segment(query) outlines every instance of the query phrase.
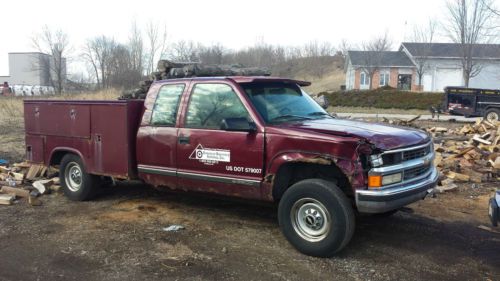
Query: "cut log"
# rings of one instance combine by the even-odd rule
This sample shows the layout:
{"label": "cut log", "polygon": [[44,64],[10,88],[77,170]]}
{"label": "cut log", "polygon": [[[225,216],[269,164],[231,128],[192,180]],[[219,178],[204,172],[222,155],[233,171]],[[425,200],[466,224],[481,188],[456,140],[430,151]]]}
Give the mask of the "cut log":
{"label": "cut log", "polygon": [[45,166],[44,165],[40,165],[34,164],[36,165],[32,165],[28,171],[28,172],[26,175],[26,179],[30,180],[34,180],[35,178],[39,176]]}
{"label": "cut log", "polygon": [[13,202],[15,198],[15,195],[7,194],[0,194],[0,205],[12,205]]}
{"label": "cut log", "polygon": [[470,180],[470,177],[467,175],[451,171],[449,172],[448,172],[446,176],[449,178],[454,180],[466,182]]}
{"label": "cut log", "polygon": [[21,173],[11,172],[8,174],[13,177],[16,181],[23,181],[24,179],[24,174]]}
{"label": "cut log", "polygon": [[22,189],[13,187],[6,186],[2,186],[0,191],[2,192],[2,193],[15,195],[17,197],[25,198],[29,197],[29,191],[27,190]]}
{"label": "cut log", "polygon": [[32,186],[40,192],[40,194],[44,194],[48,193],[49,189],[49,188],[53,183],[53,181],[51,180],[38,180],[33,183]]}
{"label": "cut log", "polygon": [[40,206],[42,205],[42,201],[38,198],[33,196],[29,196],[28,199],[28,203],[32,206]]}
{"label": "cut log", "polygon": [[491,145],[492,143],[493,142],[489,141],[483,139],[478,135],[474,135],[474,138],[473,136],[472,140],[477,142],[480,143],[487,145]]}

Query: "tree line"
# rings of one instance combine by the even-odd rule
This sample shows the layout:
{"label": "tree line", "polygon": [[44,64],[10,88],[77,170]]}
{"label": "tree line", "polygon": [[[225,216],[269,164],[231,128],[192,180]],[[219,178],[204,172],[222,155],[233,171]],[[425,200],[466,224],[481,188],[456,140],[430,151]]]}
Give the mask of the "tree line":
{"label": "tree line", "polygon": [[[380,67],[383,52],[393,49],[393,43],[387,33],[375,37],[356,46],[344,40],[336,46],[329,42],[312,41],[299,46],[286,46],[269,44],[260,39],[252,46],[238,50],[232,50],[219,43],[208,45],[193,41],[182,40],[173,42],[168,41],[167,26],[158,22],[149,21],[143,28],[135,22],[131,23],[127,40],[120,42],[108,35],[99,35],[88,39],[75,51],[66,33],[60,30],[52,30],[46,26],[39,33],[32,37],[32,44],[38,51],[52,55],[52,62],[47,64],[50,68],[50,81],[58,93],[63,90],[66,71],[63,58],[71,57],[84,63],[87,69],[85,73],[69,75],[72,81],[84,85],[91,85],[95,90],[114,87],[126,88],[134,86],[144,77],[155,71],[157,61],[161,58],[181,62],[197,62],[209,64],[239,64],[250,67],[266,67],[271,69],[277,65],[288,64],[299,59],[310,67],[311,74],[320,77],[325,74],[325,70],[321,63],[326,56],[336,56],[341,60],[345,59],[348,50],[353,49],[368,51],[366,56],[365,71],[371,79]],[[442,22],[430,20],[427,26],[415,27],[410,41],[426,44],[428,51],[415,60],[418,82],[421,86],[423,74],[428,70],[430,47],[435,40],[436,31],[439,26],[450,40],[461,45],[462,52],[461,65],[466,86],[470,78],[478,75],[482,67],[473,57],[476,44],[489,42],[498,38],[498,27],[499,11],[495,9],[493,0],[448,0],[446,8],[446,19]]]}

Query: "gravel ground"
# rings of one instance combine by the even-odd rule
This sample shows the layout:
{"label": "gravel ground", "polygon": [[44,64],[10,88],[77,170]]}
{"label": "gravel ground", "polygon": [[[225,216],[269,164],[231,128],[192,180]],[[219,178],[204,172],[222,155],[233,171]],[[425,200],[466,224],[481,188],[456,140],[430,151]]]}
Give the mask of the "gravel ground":
{"label": "gravel ground", "polygon": [[[337,257],[326,259],[309,257],[301,254],[291,247],[280,232],[277,223],[275,206],[194,194],[162,192],[141,184],[123,184],[112,188],[105,188],[96,200],[88,202],[71,202],[58,193],[42,197],[43,206],[32,207],[22,200],[12,206],[0,206],[0,280],[330,280],[500,280],[500,234],[479,229],[477,225],[487,225],[487,199],[494,186],[484,184],[474,190],[463,184],[459,191],[439,195],[414,204],[389,218],[358,217],[356,231],[352,241]],[[176,232],[165,232],[162,228],[173,224],[181,224],[187,228]]]}

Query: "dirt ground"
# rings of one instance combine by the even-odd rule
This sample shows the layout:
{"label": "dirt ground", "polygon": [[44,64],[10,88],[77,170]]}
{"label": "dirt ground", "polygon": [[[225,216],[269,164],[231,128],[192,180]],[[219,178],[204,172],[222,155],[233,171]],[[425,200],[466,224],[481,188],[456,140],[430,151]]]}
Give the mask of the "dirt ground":
{"label": "dirt ground", "polygon": [[[121,184],[116,187],[105,188],[96,200],[88,202],[71,202],[58,193],[42,197],[43,206],[32,207],[22,200],[13,206],[0,206],[0,280],[334,280],[500,280],[500,234],[480,229],[478,225],[488,225],[486,199],[495,187],[484,183],[475,189],[464,183],[458,191],[442,194],[411,205],[406,209],[388,218],[358,217],[356,231],[350,245],[336,257],[327,259],[304,256],[292,248],[279,231],[275,206],[193,194],[158,191],[142,184]],[[167,232],[162,229],[173,224],[181,224],[186,228],[177,232]]]}
{"label": "dirt ground", "polygon": [[[358,217],[356,231],[350,245],[336,257],[325,259],[306,256],[296,251],[286,240],[279,230],[276,215],[276,206],[203,195],[160,191],[139,183],[122,183],[115,187],[104,188],[96,200],[88,202],[72,202],[59,194],[42,196],[43,206],[32,207],[22,200],[11,206],[0,206],[0,280],[403,280],[500,280],[500,228],[489,231],[477,227],[489,224],[487,214],[487,200],[495,188],[495,184],[460,184],[460,188],[416,203],[388,218]],[[0,158],[16,161],[22,160],[24,150],[23,125],[6,126],[4,122],[1,127]],[[167,232],[162,229],[173,224],[181,224],[186,228],[177,232]],[[425,121],[420,126],[437,126],[432,122]],[[443,123],[439,126],[462,126],[454,123]]]}

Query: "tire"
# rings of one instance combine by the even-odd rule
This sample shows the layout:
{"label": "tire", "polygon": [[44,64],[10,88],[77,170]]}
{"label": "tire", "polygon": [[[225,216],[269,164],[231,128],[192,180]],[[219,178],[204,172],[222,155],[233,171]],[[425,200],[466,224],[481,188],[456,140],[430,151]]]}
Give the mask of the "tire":
{"label": "tire", "polygon": [[500,121],[500,109],[495,108],[491,108],[487,110],[486,111],[484,115],[484,119],[491,122],[492,121]]}
{"label": "tire", "polygon": [[83,163],[79,157],[73,154],[67,154],[62,158],[59,175],[61,184],[65,195],[72,201],[84,201],[92,199],[96,195],[99,182],[99,177],[92,175],[86,173]]}
{"label": "tire", "polygon": [[302,253],[313,256],[322,257],[330,257],[337,253],[345,247],[351,239],[355,228],[355,217],[353,209],[350,202],[343,192],[332,182],[320,179],[307,179],[296,183],[289,188],[284,194],[279,204],[278,213],[278,218],[280,227],[284,235],[293,246]]}

